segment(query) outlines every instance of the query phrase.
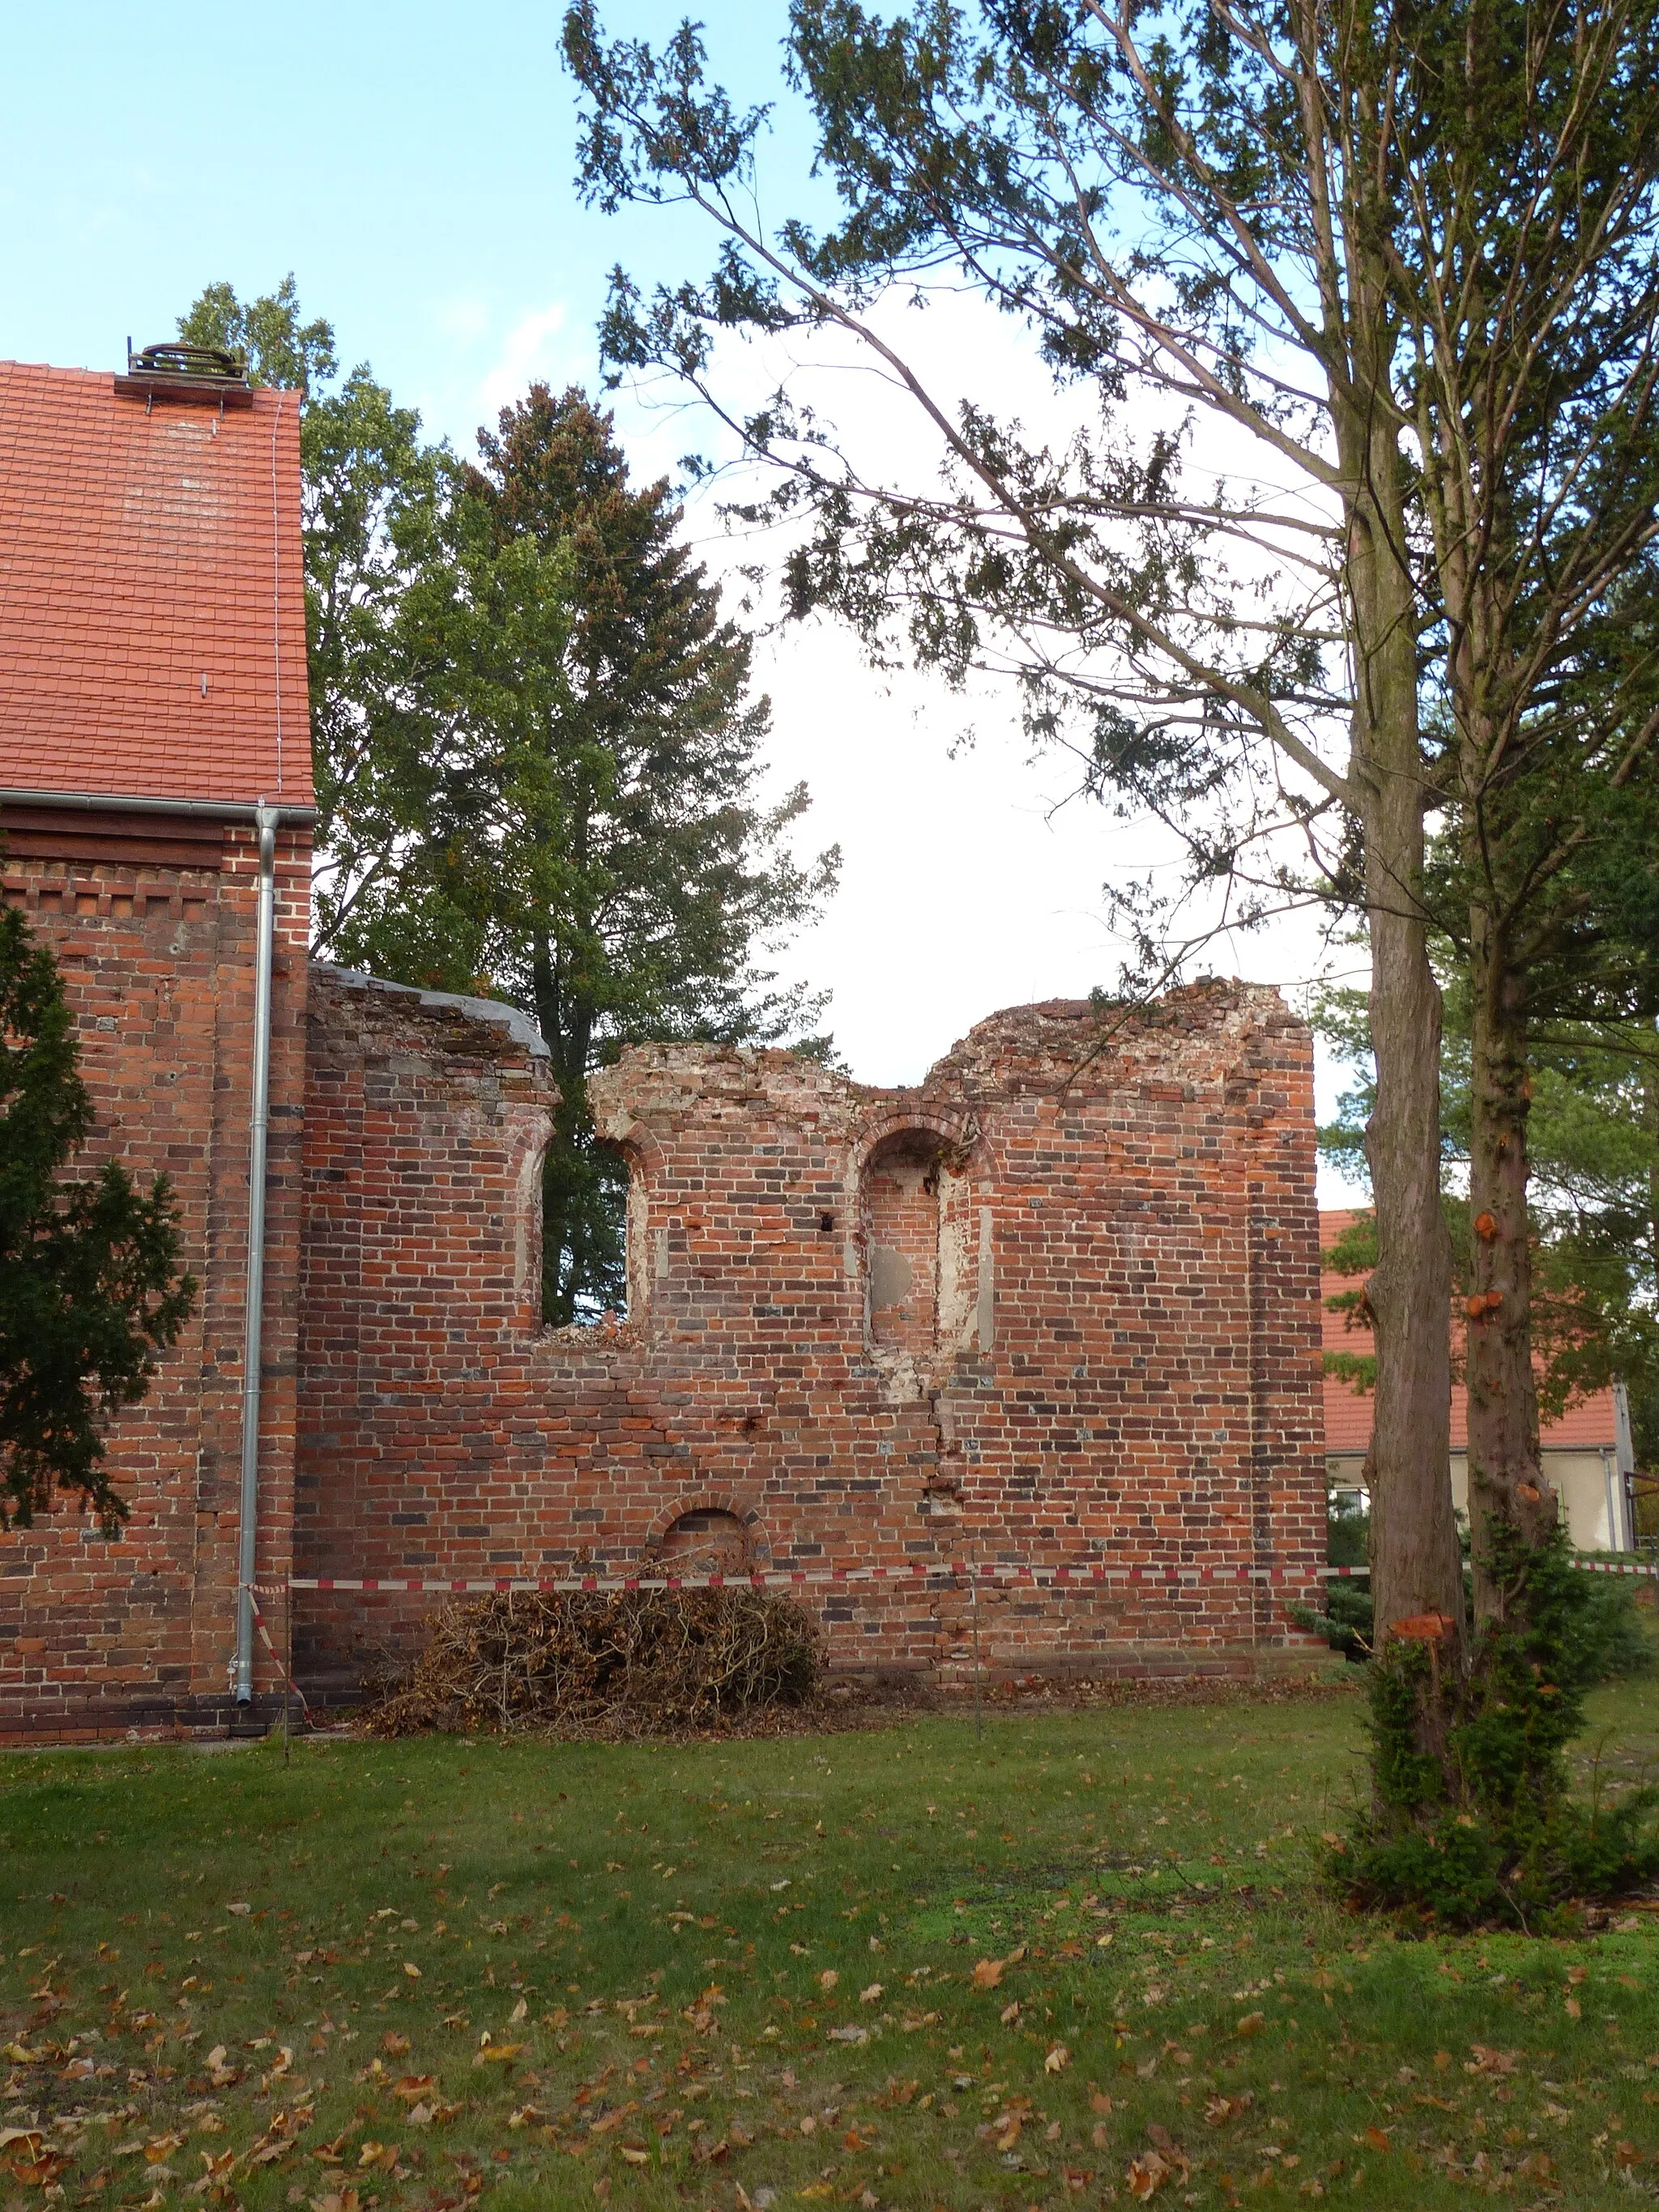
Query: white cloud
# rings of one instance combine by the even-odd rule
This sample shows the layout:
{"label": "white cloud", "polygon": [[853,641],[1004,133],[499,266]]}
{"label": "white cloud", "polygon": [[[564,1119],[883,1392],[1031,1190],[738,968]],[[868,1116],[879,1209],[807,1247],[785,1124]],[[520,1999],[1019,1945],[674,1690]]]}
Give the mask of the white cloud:
{"label": "white cloud", "polygon": [[[844,848],[842,888],[820,922],[776,956],[781,974],[833,992],[827,1019],[854,1075],[869,1083],[914,1083],[975,1023],[1001,1006],[1112,986],[1127,949],[1108,929],[1101,885],[1178,861],[1173,843],[1071,798],[1077,765],[1062,754],[1030,758],[1012,686],[985,681],[957,696],[923,673],[874,674],[845,630],[823,623],[774,629],[759,641],[755,677],[775,702],[767,784],[774,794],[805,779],[815,801],[795,840],[804,856],[835,841]],[[963,389],[1060,441],[1092,412],[1087,394],[1055,394],[1024,331],[975,301],[946,295],[902,330],[903,349],[934,378],[948,406]],[[852,438],[875,477],[913,476],[921,448],[936,446],[909,400],[848,344],[805,343],[804,384]],[[569,331],[561,303],[528,311],[501,337],[483,378],[455,378],[451,404],[431,407],[428,420],[462,434],[542,378],[555,387],[592,375],[585,330]],[[711,442],[711,424],[676,390],[617,395],[617,424],[639,481],[670,473],[686,448]],[[1200,964],[1297,989],[1326,964],[1316,924],[1304,917],[1216,943]],[[684,526],[701,558],[726,582],[731,611],[744,591],[738,564],[755,562],[775,573],[784,540],[726,535],[706,497],[693,499]],[[757,403],[792,363],[786,348],[732,343],[722,364],[721,390],[740,405]],[[1322,1051],[1319,1108],[1328,1115],[1342,1079]],[[1197,471],[1238,470],[1243,455],[1209,452]],[[462,343],[477,360],[483,332],[466,331]],[[1327,1173],[1321,1194],[1345,1196]],[[951,753],[966,730],[975,743]]]}
{"label": "white cloud", "polygon": [[[874,674],[845,631],[828,623],[774,629],[760,644],[756,675],[774,698],[774,732],[766,750],[775,789],[805,779],[815,802],[797,837],[803,853],[837,841],[845,853],[842,889],[820,922],[781,954],[781,970],[833,991],[828,1021],[854,1075],[870,1083],[914,1083],[974,1024],[1003,1006],[1113,987],[1127,947],[1108,927],[1102,884],[1158,871],[1176,880],[1180,857],[1173,837],[1073,798],[1079,764],[1063,753],[1029,756],[1012,685],[986,679],[956,695],[924,673]],[[972,298],[945,293],[919,314],[890,302],[878,313],[884,332],[930,380],[948,410],[964,392],[1059,445],[1095,415],[1091,394],[1055,392],[1024,331]],[[734,407],[757,404],[782,376],[833,416],[871,479],[914,478],[939,442],[908,396],[848,342],[820,334],[787,344],[723,344],[719,387]],[[1351,949],[1332,960],[1317,916],[1304,915],[1214,941],[1197,965],[1279,985],[1290,997],[1332,965],[1352,969]],[[689,445],[720,442],[713,427],[672,390],[622,395],[617,420],[640,477],[668,469]],[[694,500],[687,523],[700,555],[738,597],[740,562],[776,570],[784,541],[726,536],[706,500]],[[1243,440],[1211,436],[1194,459],[1194,477],[1260,482],[1262,457]],[[1328,1115],[1345,1078],[1321,1048],[1319,1110]],[[1326,1170],[1321,1195],[1346,1196]],[[971,748],[952,750],[965,730],[975,733]]]}
{"label": "white cloud", "polygon": [[563,334],[567,313],[563,303],[556,301],[524,315],[508,331],[494,362],[478,386],[478,404],[491,415],[523,396],[532,381],[542,380],[557,388],[575,375],[576,349]]}
{"label": "white cloud", "polygon": [[459,294],[438,301],[433,311],[433,319],[438,331],[445,337],[468,343],[478,341],[487,335],[490,321],[489,307],[484,300],[474,295]]}

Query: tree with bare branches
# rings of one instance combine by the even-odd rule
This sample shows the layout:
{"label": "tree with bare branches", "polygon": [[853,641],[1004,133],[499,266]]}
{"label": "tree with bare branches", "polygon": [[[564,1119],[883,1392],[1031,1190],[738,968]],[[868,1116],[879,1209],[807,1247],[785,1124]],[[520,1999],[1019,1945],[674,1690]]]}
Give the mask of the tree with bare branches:
{"label": "tree with bare branches", "polygon": [[[1379,1624],[1436,1623],[1445,1682],[1468,1679],[1462,1572],[1448,1478],[1449,1243],[1442,1214],[1437,1091],[1441,1008],[1429,947],[1455,898],[1475,997],[1474,1287],[1484,1304],[1471,1418],[1483,1519],[1534,1548],[1551,1543],[1554,1504],[1539,1479],[1528,1334],[1524,1146],[1528,975],[1589,939],[1654,752],[1653,638],[1620,612],[1654,561],[1659,9],[1649,0],[1430,4],[1181,0],[1154,12],[1121,0],[983,0],[884,19],[852,0],[793,0],[786,60],[839,206],[828,228],[761,220],[756,164],[767,112],[733,108],[688,24],[661,50],[605,38],[589,0],[568,13],[564,51],[585,96],[581,182],[598,206],[690,201],[720,234],[714,275],[646,295],[618,271],[602,334],[617,374],[666,371],[699,392],[771,487],[746,511],[796,520],[788,604],[846,617],[877,651],[903,652],[957,677],[994,667],[1018,678],[1033,729],[1079,744],[1101,793],[1156,812],[1185,840],[1193,886],[1228,882],[1254,902],[1316,895],[1364,921],[1376,1090],[1366,1138],[1380,1251],[1367,1291],[1378,1345],[1372,1551]],[[924,372],[901,303],[967,290],[1024,331],[1075,427],[1058,439]],[[736,404],[732,337],[854,347],[915,421],[910,467],[878,471],[787,380],[757,407]],[[1437,887],[1427,876],[1431,828],[1456,855]],[[1444,1729],[1419,1701],[1422,1746],[1444,1752]]]}

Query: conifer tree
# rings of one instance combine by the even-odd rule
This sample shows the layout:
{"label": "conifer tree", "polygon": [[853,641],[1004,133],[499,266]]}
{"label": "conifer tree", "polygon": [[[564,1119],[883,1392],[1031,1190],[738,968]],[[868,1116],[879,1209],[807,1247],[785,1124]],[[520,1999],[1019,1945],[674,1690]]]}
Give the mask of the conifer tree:
{"label": "conifer tree", "polygon": [[[1178,0],[1151,11],[1116,0],[978,0],[884,14],[855,0],[792,0],[785,65],[836,202],[825,228],[760,189],[766,108],[741,111],[708,75],[700,28],[688,21],[661,46],[605,34],[592,0],[566,15],[565,55],[586,95],[579,179],[596,205],[690,204],[718,235],[712,274],[645,294],[619,272],[601,331],[616,373],[671,374],[699,395],[773,490],[748,510],[795,526],[787,605],[843,615],[879,653],[907,653],[957,679],[988,668],[1018,677],[1035,734],[1076,744],[1093,788],[1186,842],[1189,892],[1228,884],[1255,902],[1314,896],[1364,922],[1376,1088],[1365,1138],[1376,1212],[1373,1567],[1397,1761],[1375,1768],[1392,1818],[1461,1837],[1476,1729],[1491,1747],[1493,1866],[1515,1808],[1552,1808],[1565,1786],[1558,1738],[1535,1721],[1571,1577],[1538,1461],[1530,1378],[1525,1134],[1530,978],[1594,956],[1610,883],[1638,848],[1659,744],[1651,643],[1630,620],[1659,532],[1659,89],[1656,0],[1571,0],[1565,6]],[[1440,1206],[1440,1033],[1428,825],[1445,824],[1471,994],[1472,1389],[1478,1634],[1470,1635],[1449,1476],[1450,1244]],[[925,363],[900,304],[964,291],[1003,316],[1070,401],[1063,428],[978,387],[971,362]],[[738,401],[732,330],[791,360],[852,345],[915,432],[877,459],[792,376],[761,404]],[[1195,421],[1221,460],[1192,465]]]}
{"label": "conifer tree", "polygon": [[562,1098],[544,1170],[544,1316],[558,1326],[625,1304],[624,1164],[593,1141],[585,1088],[589,1069],[627,1040],[674,1036],[806,1042],[822,1002],[801,989],[777,988],[767,951],[806,920],[835,884],[838,854],[798,866],[785,841],[809,803],[803,786],[764,805],[757,796],[768,704],[750,696],[750,639],[720,613],[719,593],[676,536],[680,515],[666,483],[635,486],[609,419],[574,390],[557,398],[539,386],[480,436],[476,463],[422,442],[420,423],[362,363],[341,379],[331,325],[304,318],[294,277],[246,302],[226,283],[208,285],[178,325],[181,337],[240,353],[252,379],[300,392],[317,854],[313,949],[398,981],[512,999],[535,1019],[550,1047]]}
{"label": "conifer tree", "polygon": [[782,842],[809,803],[801,786],[769,808],[757,796],[768,702],[750,697],[750,639],[720,613],[719,594],[676,535],[680,517],[665,482],[635,486],[610,421],[579,392],[536,387],[479,438],[479,460],[452,472],[400,603],[396,634],[421,733],[401,783],[404,838],[396,858],[366,890],[336,939],[343,954],[391,977],[507,996],[532,1013],[550,1048],[562,1098],[544,1169],[544,1314],[560,1325],[625,1304],[623,1164],[593,1141],[585,1079],[599,1061],[630,1038],[799,1038],[817,1005],[762,966],[764,945],[802,924],[835,882],[836,854],[802,868]]}
{"label": "conifer tree", "polygon": [[119,1163],[106,1162],[94,1176],[61,1176],[89,1133],[94,1111],[80,1071],[70,1012],[52,952],[33,943],[21,912],[0,908],[0,1528],[29,1525],[61,1490],[75,1493],[112,1536],[129,1512],[104,1466],[104,1432],[116,1411],[142,1401],[156,1369],[156,1352],[175,1342],[195,1304],[196,1281],[180,1267],[177,1210],[167,1178],[158,1175],[142,1193]]}

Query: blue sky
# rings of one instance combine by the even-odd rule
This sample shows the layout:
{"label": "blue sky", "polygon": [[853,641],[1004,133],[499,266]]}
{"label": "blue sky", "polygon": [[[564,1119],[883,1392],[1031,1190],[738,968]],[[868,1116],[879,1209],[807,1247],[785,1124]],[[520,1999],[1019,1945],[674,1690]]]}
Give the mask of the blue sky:
{"label": "blue sky", "polygon": [[[167,335],[204,283],[227,277],[246,297],[295,270],[305,309],[333,320],[344,363],[367,359],[398,398],[459,445],[533,377],[592,383],[597,370],[593,328],[614,262],[648,282],[706,269],[714,243],[688,213],[636,211],[610,220],[581,207],[573,185],[576,103],[558,56],[559,5],[302,0],[278,10],[80,3],[8,9],[0,182],[0,356],[114,368],[130,333],[139,344]],[[784,969],[832,992],[831,1024],[854,1073],[870,1082],[913,1082],[975,1021],[1000,1006],[1111,984],[1121,953],[1102,920],[1102,879],[1146,863],[1145,837],[1074,800],[1066,763],[1027,758],[1011,699],[988,690],[963,701],[915,678],[876,679],[839,633],[822,629],[767,638],[757,666],[774,702],[773,787],[805,778],[816,796],[807,842],[843,846],[843,890],[823,921],[783,955]],[[820,214],[803,118],[780,81],[784,6],[725,1],[702,9],[713,69],[738,99],[779,103],[763,161],[764,200]],[[1019,333],[947,309],[923,340],[989,385],[1024,374]],[[1294,987],[1318,957],[1306,931],[1218,947],[1213,965]],[[620,420],[641,468],[658,473],[702,438],[696,424],[624,407]],[[603,12],[612,32],[661,40],[682,12],[659,0],[615,0]],[[878,441],[902,444],[907,428],[869,382],[844,387]],[[716,568],[738,558],[705,507],[687,523]]]}
{"label": "blue sky", "polygon": [[[561,9],[491,0],[459,5],[308,0],[276,10],[223,5],[197,10],[82,0],[76,7],[8,10],[3,134],[0,134],[0,348],[8,356],[113,368],[129,332],[140,343],[165,334],[204,283],[222,277],[255,293],[294,268],[307,308],[335,321],[344,360],[370,359],[381,377],[452,437],[469,436],[491,370],[520,358],[586,379],[595,372],[592,332],[609,267],[619,258],[643,275],[672,274],[708,257],[689,219],[673,212],[607,220],[581,210],[573,186],[575,101],[557,52]],[[730,7],[705,11],[724,77],[744,98],[780,94],[775,63],[782,10]],[[678,10],[631,2],[616,27],[655,40],[677,21]],[[775,161],[797,137],[785,119]]]}

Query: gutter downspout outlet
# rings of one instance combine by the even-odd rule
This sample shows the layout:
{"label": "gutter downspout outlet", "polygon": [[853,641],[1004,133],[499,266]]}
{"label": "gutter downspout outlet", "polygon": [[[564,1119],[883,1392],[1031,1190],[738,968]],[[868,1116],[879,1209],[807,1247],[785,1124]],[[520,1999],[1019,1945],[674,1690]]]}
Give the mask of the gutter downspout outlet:
{"label": "gutter downspout outlet", "polygon": [[255,811],[259,865],[257,921],[252,1087],[250,1121],[247,1255],[240,1472],[237,1601],[234,1694],[238,1707],[251,1706],[253,1698],[253,1584],[256,1577],[258,1505],[258,1467],[272,984],[275,924],[275,845],[281,810],[261,804]]}

